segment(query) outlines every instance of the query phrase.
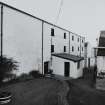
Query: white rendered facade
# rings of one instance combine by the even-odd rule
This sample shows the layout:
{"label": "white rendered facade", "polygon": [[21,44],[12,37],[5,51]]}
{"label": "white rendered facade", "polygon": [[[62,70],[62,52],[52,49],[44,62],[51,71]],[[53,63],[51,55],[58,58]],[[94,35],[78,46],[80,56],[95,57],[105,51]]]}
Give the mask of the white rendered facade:
{"label": "white rendered facade", "polygon": [[[0,39],[3,41],[2,44],[3,49],[1,49],[1,40],[0,43],[0,50],[2,50],[4,56],[11,57],[14,59],[18,62],[19,62],[19,69],[16,73],[19,75],[22,73],[27,73],[31,71],[32,70],[38,70],[41,72],[39,73],[44,73],[44,62],[48,62],[48,67],[52,66],[53,69],[54,67],[54,72],[59,74],[64,75],[64,69],[61,69],[60,73],[57,70],[59,64],[55,67],[56,63],[57,65],[56,61],[59,59],[55,57],[52,57],[51,55],[51,45],[54,45],[54,52],[52,52],[53,53],[67,53],[72,54],[76,56],[79,56],[84,57],[84,46],[85,38],[78,35],[67,30],[57,26],[45,21],[31,15],[22,11],[7,5],[3,3],[0,3],[3,7],[2,11],[3,13],[4,14],[0,14],[0,20],[2,20],[2,24],[0,30],[0,32],[2,28],[2,30],[3,37],[2,40],[0,35]],[[73,61],[69,61],[71,66],[70,65],[71,70],[73,69],[75,71],[71,71],[70,70],[71,75],[74,75],[71,77],[78,77],[82,75],[81,70],[77,70],[75,67],[76,62],[75,64]],[[54,31],[54,36],[51,36],[51,29],[55,30]],[[82,62],[80,68],[82,69],[84,64]],[[56,60],[52,61],[52,65],[50,65],[51,61],[52,58]],[[66,60],[59,58],[62,62],[66,61]],[[72,40],[72,36],[74,36],[74,40]],[[74,49],[73,51],[72,47],[73,45]],[[64,32],[65,34],[65,39],[64,36]],[[1,8],[0,6],[0,10],[1,12]],[[65,50],[64,52],[64,48],[65,46]],[[1,18],[2,16],[3,20]]]}

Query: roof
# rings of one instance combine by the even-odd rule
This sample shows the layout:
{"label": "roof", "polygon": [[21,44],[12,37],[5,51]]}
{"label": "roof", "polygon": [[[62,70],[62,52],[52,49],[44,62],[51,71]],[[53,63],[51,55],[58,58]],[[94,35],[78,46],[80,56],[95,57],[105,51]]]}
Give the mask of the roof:
{"label": "roof", "polygon": [[42,21],[53,26],[68,32],[78,36],[85,39],[86,38],[80,35],[70,31],[66,29],[56,25],[52,23],[46,21],[33,15],[21,10],[7,4],[0,1],[0,5],[1,4],[12,9],[24,14],[28,15],[29,16]]}
{"label": "roof", "polygon": [[76,62],[78,62],[82,60],[84,60],[84,58],[82,57],[77,56],[67,53],[53,53],[52,56],[60,57],[61,58],[69,60]]}
{"label": "roof", "polygon": [[[99,43],[98,47],[100,47],[97,52],[97,56],[105,56],[105,47],[104,49],[105,45],[105,37],[100,34]],[[102,34],[103,34],[103,33],[102,32]],[[104,34],[105,34],[105,33],[104,32]]]}

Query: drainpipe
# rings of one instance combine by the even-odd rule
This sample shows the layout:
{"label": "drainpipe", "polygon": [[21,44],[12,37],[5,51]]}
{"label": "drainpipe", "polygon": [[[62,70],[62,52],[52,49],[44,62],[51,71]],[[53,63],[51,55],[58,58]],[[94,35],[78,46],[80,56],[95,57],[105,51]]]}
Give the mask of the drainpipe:
{"label": "drainpipe", "polygon": [[70,53],[70,31],[69,33],[69,55]]}
{"label": "drainpipe", "polygon": [[42,74],[44,74],[43,61],[43,29],[44,21],[42,21]]}
{"label": "drainpipe", "polygon": [[2,63],[3,51],[3,4],[1,7],[1,61]]}
{"label": "drainpipe", "polygon": [[81,43],[82,39],[81,41],[81,35],[80,38],[80,58],[81,56]]}

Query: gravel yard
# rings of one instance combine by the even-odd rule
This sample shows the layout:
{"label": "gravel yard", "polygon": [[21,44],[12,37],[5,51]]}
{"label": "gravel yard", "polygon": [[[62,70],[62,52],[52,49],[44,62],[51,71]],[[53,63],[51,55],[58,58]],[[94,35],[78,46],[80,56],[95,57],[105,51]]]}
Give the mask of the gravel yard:
{"label": "gravel yard", "polygon": [[59,95],[62,91],[62,88],[64,91],[64,88],[61,82],[51,79],[47,79],[45,78],[43,79],[35,79],[24,82],[17,83],[9,85],[4,88],[1,89],[3,90],[7,90],[11,92],[12,92],[13,96],[12,101],[6,105],[63,105],[60,99]]}
{"label": "gravel yard", "polygon": [[101,91],[96,89],[96,88],[92,86],[92,81],[88,79],[87,80],[83,79],[79,79],[75,80],[68,80],[68,83],[70,87],[70,91],[69,91],[68,95],[67,99],[68,98],[69,105],[105,105],[105,91]]}

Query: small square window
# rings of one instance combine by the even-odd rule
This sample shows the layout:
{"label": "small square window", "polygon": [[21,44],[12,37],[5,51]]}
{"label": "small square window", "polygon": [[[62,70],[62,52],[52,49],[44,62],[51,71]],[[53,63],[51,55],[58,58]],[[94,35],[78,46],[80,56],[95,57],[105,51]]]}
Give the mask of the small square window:
{"label": "small square window", "polygon": [[83,52],[83,48],[82,46],[82,50]]}
{"label": "small square window", "polygon": [[51,52],[54,52],[54,45],[51,45]]}
{"label": "small square window", "polygon": [[79,52],[79,48],[78,46],[78,50]]}
{"label": "small square window", "polygon": [[54,36],[54,30],[55,29],[51,28],[51,36]]}
{"label": "small square window", "polygon": [[77,62],[77,69],[81,68],[80,67],[80,62],[81,61]]}
{"label": "small square window", "polygon": [[64,39],[66,39],[66,33],[64,33]]}
{"label": "small square window", "polygon": [[74,46],[72,46],[72,53],[74,50]]}
{"label": "small square window", "polygon": [[79,39],[78,37],[78,41],[79,43]]}
{"label": "small square window", "polygon": [[64,46],[64,52],[66,52],[66,46]]}
{"label": "small square window", "polygon": [[74,40],[74,36],[72,36],[72,40]]}

